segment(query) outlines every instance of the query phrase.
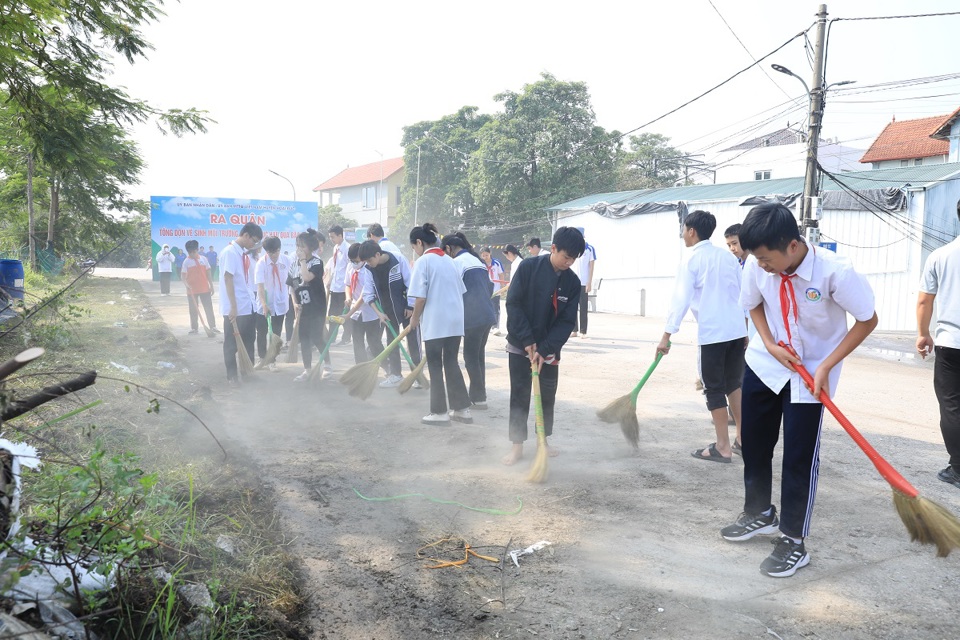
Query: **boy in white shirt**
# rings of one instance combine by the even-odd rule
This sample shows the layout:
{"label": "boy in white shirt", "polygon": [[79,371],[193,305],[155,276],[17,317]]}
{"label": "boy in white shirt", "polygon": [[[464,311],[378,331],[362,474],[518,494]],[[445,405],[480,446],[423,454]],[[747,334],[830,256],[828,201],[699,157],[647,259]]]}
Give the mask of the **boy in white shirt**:
{"label": "boy in white shirt", "polygon": [[[263,313],[257,315],[256,321],[261,325],[257,327],[258,341],[257,348],[261,358],[265,357],[267,342],[266,336],[267,328],[267,317],[270,316],[270,327],[275,335],[280,336],[286,314],[289,310],[289,299],[286,282],[290,267],[290,259],[281,253],[281,240],[275,236],[269,236],[263,242],[264,256],[256,263],[255,280],[258,296]],[[276,363],[269,364],[270,371],[277,371]],[[261,344],[260,335],[265,336]]]}
{"label": "boy in white shirt", "polygon": [[[685,218],[682,230],[683,242],[690,250],[679,270],[674,294],[664,333],[656,351],[665,355],[670,352],[670,336],[680,331],[681,321],[691,308],[698,324],[699,374],[707,404],[715,427],[716,441],[691,453],[697,460],[730,463],[734,449],[739,449],[741,398],[741,386],[744,368],[744,339],[747,335],[742,308],[739,304],[741,272],[739,264],[730,252],[712,244],[709,239],[716,228],[716,218],[707,211],[693,211]],[[728,429],[728,403],[737,425],[737,437],[731,445]]]}
{"label": "boy in white shirt", "polygon": [[[220,257],[221,278],[219,288],[220,309],[223,316],[224,336],[223,351],[228,383],[232,386],[239,385],[237,359],[237,348],[245,348],[251,362],[254,357],[255,328],[253,302],[250,292],[250,284],[254,279],[254,268],[248,252],[262,240],[263,234],[261,227],[253,223],[246,223],[241,229],[238,237],[223,250]],[[233,322],[236,322],[241,344],[237,342]]]}
{"label": "boy in white shirt", "polygon": [[[792,213],[781,204],[771,203],[752,208],[738,233],[741,246],[756,258],[745,263],[740,303],[749,310],[757,331],[748,348],[743,386],[742,446],[745,490],[744,511],[735,523],[721,529],[721,536],[728,541],[744,541],[758,534],[781,532],[773,552],[760,566],[761,573],[773,577],[788,577],[810,562],[802,540],[808,534],[817,483],[823,406],[818,400],[821,391],[832,397],[836,390],[842,362],[877,326],[874,295],[866,279],[849,264],[826,249],[808,246],[802,238]],[[783,421],[783,455],[780,519],[772,502],[772,458]],[[814,387],[808,390],[792,367],[800,361],[814,374]],[[856,319],[852,327],[847,329],[847,313]],[[780,342],[792,346],[792,350],[780,346]]]}
{"label": "boy in white shirt", "polygon": [[[330,298],[328,309],[330,315],[339,315],[343,313],[348,302],[346,298],[346,289],[348,285],[346,277],[350,262],[348,255],[350,244],[345,240],[343,227],[339,225],[329,227],[328,236],[335,248],[330,263],[330,274],[329,294]],[[350,343],[352,331],[350,315],[347,315],[340,340],[337,344],[342,346]],[[328,327],[328,331],[334,331],[332,324]]]}

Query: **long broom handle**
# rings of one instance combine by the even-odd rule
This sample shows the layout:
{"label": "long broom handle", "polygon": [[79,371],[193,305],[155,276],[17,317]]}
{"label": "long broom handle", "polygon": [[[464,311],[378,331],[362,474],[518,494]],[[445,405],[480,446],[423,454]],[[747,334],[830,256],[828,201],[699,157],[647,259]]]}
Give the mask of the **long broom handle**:
{"label": "long broom handle", "polygon": [[[416,368],[416,364],[412,360],[412,359],[401,343],[400,348],[401,352],[412,369]],[[397,332],[393,328],[391,323],[387,321],[386,325],[390,334],[395,338],[397,338]],[[384,313],[382,308],[378,301],[375,300],[374,303],[377,309],[382,313]]]}
{"label": "long broom handle", "polygon": [[634,404],[640,391],[654,371],[664,355],[658,352],[653,362],[649,367],[641,379],[631,392],[631,396]]}
{"label": "long broom handle", "polygon": [[532,386],[534,400],[535,418],[536,432],[538,436],[545,436],[545,428],[541,395],[539,373],[536,364],[531,364]]}
{"label": "long broom handle", "polygon": [[[821,391],[818,400],[824,405],[871,461],[880,474],[894,489],[911,498],[918,498],[919,492],[876,451],[833,402],[825,392]],[[812,388],[815,380],[802,364],[798,363],[792,366],[807,385]],[[798,356],[791,346],[781,341],[779,345],[788,350],[795,356]]]}
{"label": "long broom handle", "polygon": [[373,361],[379,363],[383,362],[392,350],[399,345],[402,351],[401,340],[409,334],[412,329],[412,326],[407,326],[396,336],[394,340],[387,345],[382,352],[375,357]]}

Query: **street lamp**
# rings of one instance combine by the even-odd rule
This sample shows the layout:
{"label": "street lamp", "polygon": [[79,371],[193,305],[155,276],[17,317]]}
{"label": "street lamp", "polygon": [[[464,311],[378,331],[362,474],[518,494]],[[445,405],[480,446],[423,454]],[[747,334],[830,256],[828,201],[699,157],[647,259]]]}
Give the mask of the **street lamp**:
{"label": "street lamp", "polygon": [[421,146],[414,143],[418,150],[417,161],[416,186],[415,189],[415,204],[414,227],[418,227],[418,213],[419,191],[420,172],[421,154]]}
{"label": "street lamp", "polygon": [[277,176],[282,178],[287,181],[290,185],[293,192],[293,201],[296,201],[296,193],[295,188],[293,184],[289,179],[273,170],[268,169],[269,172]]}
{"label": "street lamp", "polygon": [[383,225],[382,212],[382,205],[383,173],[383,154],[377,150],[373,150],[380,156],[380,177],[378,191],[378,220],[381,225]]}

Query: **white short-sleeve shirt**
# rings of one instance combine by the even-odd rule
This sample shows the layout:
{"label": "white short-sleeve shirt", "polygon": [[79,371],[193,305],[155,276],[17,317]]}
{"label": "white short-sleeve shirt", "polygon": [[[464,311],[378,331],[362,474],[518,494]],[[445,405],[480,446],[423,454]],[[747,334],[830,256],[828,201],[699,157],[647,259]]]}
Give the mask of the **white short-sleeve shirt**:
{"label": "white short-sleeve shirt", "polygon": [[219,262],[221,276],[219,286],[220,311],[223,316],[228,316],[232,310],[224,274],[229,274],[233,275],[234,292],[236,300],[238,316],[249,315],[253,313],[253,304],[250,286],[255,277],[253,261],[247,256],[246,266],[243,261],[245,250],[238,246],[235,242],[231,242],[221,253]]}
{"label": "white short-sleeve shirt", "polygon": [[289,297],[287,291],[286,280],[290,270],[290,258],[279,253],[276,262],[272,261],[269,255],[265,255],[257,262],[254,281],[256,285],[263,284],[269,305],[273,314],[278,315],[283,315],[287,313],[289,305]]}
{"label": "white short-sleeve shirt", "polygon": [[421,320],[424,341],[454,336],[464,336],[464,328],[463,293],[467,290],[461,279],[461,271],[451,258],[438,249],[431,249],[426,252],[415,262],[408,293],[411,298],[426,298]]}
{"label": "white short-sleeve shirt", "polygon": [[934,341],[937,346],[956,349],[960,349],[960,237],[932,252],[927,259],[921,276],[920,291],[926,293],[935,295],[936,323]]}
{"label": "white short-sleeve shirt", "polygon": [[[797,306],[797,318],[788,308],[789,338],[780,301],[781,274],[765,272],[755,260],[748,261],[744,268],[740,302],[746,310],[762,304],[767,322],[775,341],[791,344],[812,376],[818,367],[837,347],[848,332],[847,313],[859,321],[869,321],[875,313],[875,296],[865,277],[857,272],[850,262],[823,248],[811,247],[791,279]],[[746,355],[746,362],[766,386],[775,392],[780,392],[788,381],[791,385],[791,403],[812,403],[819,402],[807,390],[799,376],[782,365],[768,352],[758,334],[751,339]],[[829,378],[829,389],[831,397],[836,393],[842,362],[832,368]]]}

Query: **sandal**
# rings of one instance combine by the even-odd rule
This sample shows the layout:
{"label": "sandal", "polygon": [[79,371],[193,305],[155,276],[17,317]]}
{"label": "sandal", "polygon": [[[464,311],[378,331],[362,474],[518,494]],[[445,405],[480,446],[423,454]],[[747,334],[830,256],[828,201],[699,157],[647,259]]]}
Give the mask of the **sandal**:
{"label": "sandal", "polygon": [[[733,457],[725,457],[720,454],[719,453],[716,448],[716,443],[712,443],[707,448],[696,450],[691,453],[692,457],[702,460],[724,463],[731,463]],[[709,452],[709,456],[704,456],[701,454],[705,451]]]}

